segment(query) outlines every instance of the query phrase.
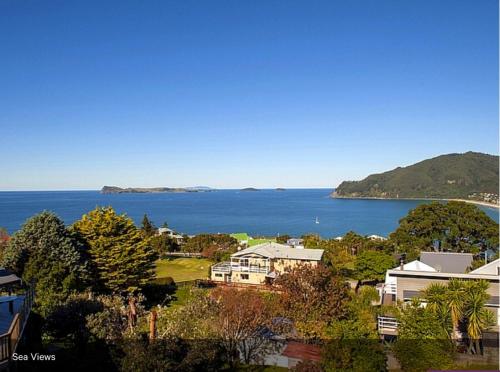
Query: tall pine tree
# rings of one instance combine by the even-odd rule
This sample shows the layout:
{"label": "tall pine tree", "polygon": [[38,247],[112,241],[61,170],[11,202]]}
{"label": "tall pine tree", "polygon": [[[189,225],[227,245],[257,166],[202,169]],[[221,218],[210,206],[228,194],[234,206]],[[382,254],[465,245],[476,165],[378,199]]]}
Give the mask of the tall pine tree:
{"label": "tall pine tree", "polygon": [[12,236],[5,250],[2,265],[20,275],[27,282],[35,281],[37,296],[36,300],[38,309],[42,315],[46,315],[51,308],[65,301],[71,292],[83,287],[87,278],[87,269],[81,248],[60,219],[53,213],[45,211],[27,220],[21,229]]}
{"label": "tall pine tree", "polygon": [[149,219],[146,213],[144,216],[142,222],[142,228],[141,228],[144,233],[144,234],[146,237],[150,237],[154,235],[156,231],[156,229],[154,225]]}
{"label": "tall pine tree", "polygon": [[99,207],[85,215],[73,225],[74,229],[87,244],[89,256],[94,270],[97,288],[116,293],[128,292],[133,293],[148,282],[154,277],[154,261],[156,257],[155,252],[150,246],[140,230],[136,228],[132,220],[124,215],[117,215],[111,207]]}

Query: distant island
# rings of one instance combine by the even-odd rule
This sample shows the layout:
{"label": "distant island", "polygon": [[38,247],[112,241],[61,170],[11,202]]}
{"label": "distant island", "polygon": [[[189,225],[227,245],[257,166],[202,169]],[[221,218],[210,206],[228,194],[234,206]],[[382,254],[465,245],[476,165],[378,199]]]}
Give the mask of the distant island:
{"label": "distant island", "polygon": [[422,161],[410,166],[397,168],[387,172],[371,175],[360,181],[343,181],[330,196],[336,198],[370,198],[393,199],[457,199],[478,202],[497,206],[499,202],[498,192],[499,188],[499,156],[473,152],[468,152],[463,154],[449,154]]}
{"label": "distant island", "polygon": [[275,191],[286,191],[286,189],[282,188],[276,188]]}
{"label": "distant island", "polygon": [[158,187],[148,188],[133,188],[129,187],[127,188],[123,188],[115,186],[103,186],[101,190],[101,194],[109,194],[132,193],[172,193],[195,192],[206,192],[215,191],[215,189],[203,186],[192,187],[180,188]]}
{"label": "distant island", "polygon": [[239,191],[247,192],[251,192],[260,191],[260,190],[255,188],[249,187],[248,188],[244,188]]}

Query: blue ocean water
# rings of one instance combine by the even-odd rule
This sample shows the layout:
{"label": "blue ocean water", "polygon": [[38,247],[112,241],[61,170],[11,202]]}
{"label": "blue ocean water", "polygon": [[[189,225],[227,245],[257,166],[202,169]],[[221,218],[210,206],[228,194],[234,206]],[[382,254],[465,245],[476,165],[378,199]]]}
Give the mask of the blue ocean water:
{"label": "blue ocean water", "polygon": [[[353,200],[329,198],[330,189],[291,189],[286,191],[264,190],[253,192],[242,192],[238,190],[219,190],[215,192],[193,193],[125,194],[101,194],[97,191],[0,192],[0,225],[12,233],[19,229],[27,218],[44,210],[50,210],[59,215],[67,224],[71,224],[85,213],[99,206],[113,206],[117,212],[127,214],[139,224],[145,212],[157,226],[166,221],[170,227],[182,233],[191,234],[206,232],[217,233],[246,232],[252,235],[262,235],[271,236],[287,234],[297,236],[307,233],[316,233],[326,238],[342,235],[351,230],[361,234],[375,234],[386,236],[397,227],[399,219],[405,216],[409,210],[426,201],[408,200]],[[497,222],[499,219],[498,209],[480,207]],[[314,223],[317,216],[319,224]]]}

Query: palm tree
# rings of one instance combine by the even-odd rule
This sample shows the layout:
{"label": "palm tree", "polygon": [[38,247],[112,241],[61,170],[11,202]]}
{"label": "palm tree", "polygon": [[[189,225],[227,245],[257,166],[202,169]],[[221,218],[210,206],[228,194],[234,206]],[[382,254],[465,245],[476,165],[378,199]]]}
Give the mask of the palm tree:
{"label": "palm tree", "polygon": [[424,289],[422,294],[424,299],[427,304],[427,308],[436,315],[440,322],[443,328],[447,333],[449,337],[451,337],[450,326],[451,321],[447,299],[448,299],[447,292],[448,294],[448,289],[446,285],[439,283],[432,283],[425,289]]}
{"label": "palm tree", "polygon": [[467,283],[465,287],[466,306],[464,310],[464,315],[467,322],[467,332],[469,340],[469,352],[478,354],[480,351],[480,347],[479,342],[482,337],[482,332],[494,323],[494,318],[493,313],[488,310],[484,307],[489,297],[490,297],[486,292],[489,285],[487,281],[481,280]]}
{"label": "palm tree", "polygon": [[463,321],[466,325],[466,330],[469,341],[469,352],[474,353],[480,353],[480,341],[483,331],[494,323],[494,314],[485,308],[485,304],[489,297],[487,290],[489,286],[488,282],[484,280],[470,281],[466,281],[458,279],[451,279],[447,285],[436,283],[430,284],[423,292],[423,296],[427,302],[427,306],[436,316],[440,321],[443,328],[448,334],[450,338],[456,342],[459,337],[459,324]]}
{"label": "palm tree", "polygon": [[464,300],[464,293],[465,283],[463,280],[452,278],[448,283],[446,296],[447,298],[447,303],[451,319],[453,331],[452,336],[453,339],[458,339],[460,335],[459,328],[459,323],[463,316],[465,303]]}

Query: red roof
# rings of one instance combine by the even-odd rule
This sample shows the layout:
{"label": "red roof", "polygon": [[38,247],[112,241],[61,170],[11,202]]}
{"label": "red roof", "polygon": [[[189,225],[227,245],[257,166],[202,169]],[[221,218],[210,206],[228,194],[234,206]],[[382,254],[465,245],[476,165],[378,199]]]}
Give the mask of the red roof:
{"label": "red roof", "polygon": [[320,361],[321,357],[321,349],[319,345],[306,344],[290,341],[281,355],[291,358],[302,360]]}

